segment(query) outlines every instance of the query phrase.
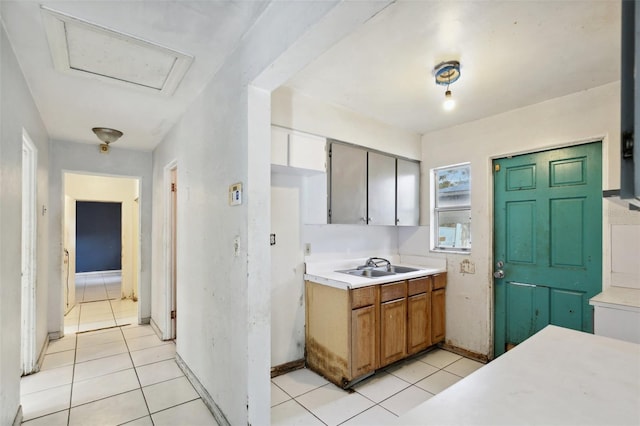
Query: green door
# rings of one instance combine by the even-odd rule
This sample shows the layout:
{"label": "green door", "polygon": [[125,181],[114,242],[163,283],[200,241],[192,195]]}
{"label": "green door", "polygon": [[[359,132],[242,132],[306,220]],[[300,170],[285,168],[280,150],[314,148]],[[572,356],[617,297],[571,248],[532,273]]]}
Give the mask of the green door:
{"label": "green door", "polygon": [[501,159],[494,160],[494,270],[495,308],[494,353],[496,357],[504,353],[507,348],[518,344],[547,325],[551,324],[593,333],[592,309],[588,303],[589,299],[601,291],[602,263],[602,237],[601,142],[571,147]]}

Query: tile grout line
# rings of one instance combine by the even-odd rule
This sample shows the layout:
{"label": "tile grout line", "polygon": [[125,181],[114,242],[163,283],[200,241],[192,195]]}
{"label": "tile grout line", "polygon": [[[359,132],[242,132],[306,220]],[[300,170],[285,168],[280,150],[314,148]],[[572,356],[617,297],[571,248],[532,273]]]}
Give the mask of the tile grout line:
{"label": "tile grout line", "polygon": [[134,373],[138,382],[140,391],[144,400],[148,415],[152,425],[155,424],[151,416],[151,412],[145,395],[142,389],[142,385],[133,359],[131,355],[127,341],[122,328],[119,329],[125,342],[125,346],[126,346],[129,357],[133,366]]}
{"label": "tile grout line", "polygon": [[[69,407],[67,417],[67,426],[70,426],[70,418],[73,396],[74,382],[75,376],[75,372],[77,356],[78,342],[78,336],[76,335],[75,337],[74,356],[72,371],[71,384],[69,400]],[[80,313],[79,316],[80,318]]]}

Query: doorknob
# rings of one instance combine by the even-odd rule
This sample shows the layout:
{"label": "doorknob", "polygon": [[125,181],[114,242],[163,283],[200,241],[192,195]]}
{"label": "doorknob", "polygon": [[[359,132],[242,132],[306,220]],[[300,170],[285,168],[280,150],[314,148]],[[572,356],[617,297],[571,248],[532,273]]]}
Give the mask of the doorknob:
{"label": "doorknob", "polygon": [[505,277],[504,271],[501,269],[499,269],[495,271],[493,275],[495,277],[493,278],[501,279]]}

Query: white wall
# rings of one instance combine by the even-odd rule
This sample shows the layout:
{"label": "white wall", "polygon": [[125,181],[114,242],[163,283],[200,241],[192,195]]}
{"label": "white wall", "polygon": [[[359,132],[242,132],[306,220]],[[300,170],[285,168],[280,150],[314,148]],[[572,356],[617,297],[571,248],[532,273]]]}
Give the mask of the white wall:
{"label": "white wall", "polygon": [[[133,233],[137,227],[133,222],[137,215],[134,210],[138,209],[138,205],[135,201],[138,193],[138,181],[134,179],[70,173],[64,173],[64,194],[75,201],[86,201],[117,202],[122,203],[121,209],[122,237],[122,261],[121,270],[122,284],[121,298],[137,298],[138,289],[134,286],[137,256],[135,252],[139,246],[135,243],[139,236]],[[75,215],[65,218],[65,221],[76,221]],[[70,253],[70,256],[75,256],[75,253]]]}
{"label": "white wall", "polygon": [[42,207],[48,207],[48,135],[15,56],[2,24],[0,31],[0,331],[0,383],[2,388],[0,394],[0,425],[11,424],[17,414],[19,405],[20,355],[21,252],[21,189],[22,133],[25,128],[38,151],[37,194],[38,211],[36,301],[36,350],[38,354],[43,347],[47,333],[48,249],[48,231],[46,214],[42,216]]}
{"label": "white wall", "polygon": [[62,261],[63,251],[63,205],[64,197],[63,176],[65,172],[76,172],[82,174],[97,174],[135,178],[140,181],[141,250],[139,294],[139,312],[143,322],[147,322],[151,315],[151,229],[152,207],[152,152],[133,151],[112,146],[108,154],[99,153],[98,141],[93,145],[62,141],[51,141],[50,146],[50,167],[49,171],[50,191],[49,227],[50,231],[49,244],[49,313],[49,331],[53,333],[63,333],[64,328],[62,311],[63,305]]}
{"label": "white wall", "polygon": [[[271,2],[242,43],[187,111],[172,133],[164,140],[160,149],[175,153],[178,163],[178,290],[177,353],[208,393],[215,412],[226,417],[230,424],[263,424],[269,417],[270,407],[269,362],[270,340],[270,254],[268,242],[270,223],[270,92],[340,37],[384,6],[385,2]],[[242,181],[244,190],[243,205],[231,207],[228,203],[228,187]],[[162,249],[162,239],[158,235],[154,241],[154,252]],[[344,14],[334,14],[332,8],[337,5]],[[239,242],[239,253],[234,255],[235,239]],[[235,390],[229,393],[230,382]]]}
{"label": "white wall", "polygon": [[320,101],[283,86],[274,91],[272,95],[272,123],[284,127],[339,140],[413,159],[421,159],[421,146],[420,135],[393,127],[343,108]]}
{"label": "white wall", "polygon": [[[604,86],[548,101],[484,119],[424,135],[422,140],[423,194],[421,209],[423,223],[429,222],[429,169],[467,161],[471,161],[472,195],[472,230],[473,248],[470,255],[429,253],[429,237],[428,226],[400,230],[400,254],[431,255],[447,259],[448,266],[447,309],[447,341],[453,345],[478,353],[488,355],[492,354],[492,302],[493,298],[492,219],[492,158],[555,147],[579,142],[603,140],[603,190],[619,187],[619,83],[613,83]],[[603,220],[603,286],[609,286],[610,274],[609,216],[617,214],[612,206],[605,201]],[[475,262],[476,274],[459,274],[459,263],[465,259]]]}

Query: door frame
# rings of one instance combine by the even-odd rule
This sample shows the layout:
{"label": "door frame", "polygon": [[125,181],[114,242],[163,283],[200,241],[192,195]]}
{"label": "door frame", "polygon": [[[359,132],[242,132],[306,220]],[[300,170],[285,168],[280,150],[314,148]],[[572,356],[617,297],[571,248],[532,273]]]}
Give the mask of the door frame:
{"label": "door frame", "polygon": [[172,160],[163,168],[164,198],[164,222],[163,226],[164,240],[164,265],[165,287],[165,313],[164,311],[165,325],[163,335],[164,340],[176,339],[177,318],[173,321],[171,313],[177,309],[177,215],[177,191],[173,192],[171,187],[177,177],[178,170],[177,165],[177,160]]}
{"label": "door frame", "polygon": [[[494,207],[495,205],[495,176],[493,170],[493,166],[494,160],[522,155],[533,154],[564,148],[569,148],[592,143],[601,143],[601,158],[602,180],[601,184],[603,188],[607,188],[608,178],[608,169],[609,157],[608,153],[609,143],[609,139],[607,135],[598,135],[592,137],[570,141],[570,142],[536,146],[531,149],[493,155],[488,158],[487,166],[490,176],[488,188],[488,194],[489,198],[488,207],[490,218],[491,249],[489,254],[490,290],[489,304],[490,322],[490,345],[489,347],[490,355],[489,359],[495,359],[495,329],[496,325],[495,318],[496,313],[495,294],[496,291],[495,280],[492,275],[495,270],[495,221]],[[602,229],[602,237],[604,242],[607,236],[606,216],[603,213]],[[606,270],[607,262],[606,257],[603,252],[602,260],[602,264],[603,276]]]}
{"label": "door frame", "polygon": [[23,376],[33,372],[37,363],[36,346],[36,293],[37,271],[37,176],[38,150],[24,128],[22,134],[22,219],[21,250],[21,367]]}

